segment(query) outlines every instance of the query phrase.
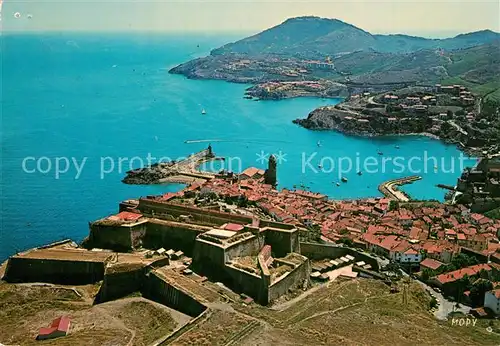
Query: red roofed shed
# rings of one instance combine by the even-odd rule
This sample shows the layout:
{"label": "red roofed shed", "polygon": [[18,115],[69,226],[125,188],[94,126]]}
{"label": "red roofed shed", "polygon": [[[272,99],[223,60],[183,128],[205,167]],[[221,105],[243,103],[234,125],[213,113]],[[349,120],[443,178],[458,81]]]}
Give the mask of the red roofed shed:
{"label": "red roofed shed", "polygon": [[63,316],[54,320],[49,328],[41,328],[37,337],[37,340],[42,340],[51,339],[63,336],[66,336],[69,330],[70,324],[70,320],[68,316]]}

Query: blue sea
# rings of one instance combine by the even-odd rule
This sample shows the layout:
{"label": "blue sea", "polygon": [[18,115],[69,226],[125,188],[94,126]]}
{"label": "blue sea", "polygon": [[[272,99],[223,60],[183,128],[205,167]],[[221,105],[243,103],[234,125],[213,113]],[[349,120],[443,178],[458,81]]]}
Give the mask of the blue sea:
{"label": "blue sea", "polygon": [[[434,186],[439,183],[454,185],[460,173],[460,153],[457,148],[426,137],[397,137],[374,139],[351,137],[329,131],[310,131],[292,124],[292,119],[305,117],[318,106],[336,104],[341,100],[310,98],[258,102],[242,98],[247,85],[215,81],[191,80],[179,75],[168,74],[168,70],[179,63],[208,54],[213,49],[238,37],[205,35],[179,36],[153,34],[68,34],[9,34],[1,36],[1,202],[0,261],[17,251],[65,238],[81,241],[88,233],[88,222],[117,212],[120,200],[181,189],[181,185],[131,186],[120,183],[126,171],[154,158],[175,159],[202,149],[211,143],[216,154],[228,158],[225,163],[203,168],[214,170],[224,168],[236,171],[252,166],[265,168],[270,154],[279,155],[278,178],[280,188],[306,188],[329,195],[333,199],[348,199],[380,195],[377,189],[378,184],[391,178],[415,174],[423,176],[422,180],[404,188],[415,198],[443,199],[444,192]],[[347,170],[350,161],[353,166],[349,172],[339,172],[339,166]],[[336,186],[342,175],[349,182]],[[468,165],[474,165],[474,159],[466,159]],[[188,140],[206,140],[188,144]],[[404,161],[407,169],[399,168]],[[425,154],[438,160],[426,159]]]}

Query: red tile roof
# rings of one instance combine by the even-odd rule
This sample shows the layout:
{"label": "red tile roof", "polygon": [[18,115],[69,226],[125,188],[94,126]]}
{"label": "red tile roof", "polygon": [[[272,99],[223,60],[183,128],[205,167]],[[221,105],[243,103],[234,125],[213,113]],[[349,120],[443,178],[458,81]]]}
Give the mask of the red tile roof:
{"label": "red tile roof", "polygon": [[51,334],[57,331],[67,333],[69,329],[70,324],[70,320],[68,316],[63,316],[54,320],[49,328],[40,328],[39,335],[40,336],[46,336]]}
{"label": "red tile roof", "polygon": [[443,284],[453,282],[458,280],[462,278],[466,275],[471,276],[476,275],[482,270],[490,271],[493,268],[487,264],[478,264],[447,273],[436,276],[437,281]]}
{"label": "red tile roof", "polygon": [[142,214],[135,213],[124,211],[112,216],[113,219],[117,219],[125,221],[135,221],[142,217]]}
{"label": "red tile roof", "polygon": [[258,174],[259,175],[263,175],[265,171],[261,169],[254,167],[250,167],[246,169],[241,173],[241,175],[245,175],[251,178]]}
{"label": "red tile roof", "polygon": [[409,255],[417,255],[418,253],[417,251],[412,248],[408,249],[405,253],[404,251],[404,254]]}
{"label": "red tile roof", "polygon": [[435,270],[442,266],[444,264],[436,260],[429,258],[427,258],[420,262],[420,266],[422,266],[430,269]]}
{"label": "red tile roof", "polygon": [[236,232],[240,231],[244,229],[244,226],[239,224],[232,223],[228,223],[223,226],[223,229]]}

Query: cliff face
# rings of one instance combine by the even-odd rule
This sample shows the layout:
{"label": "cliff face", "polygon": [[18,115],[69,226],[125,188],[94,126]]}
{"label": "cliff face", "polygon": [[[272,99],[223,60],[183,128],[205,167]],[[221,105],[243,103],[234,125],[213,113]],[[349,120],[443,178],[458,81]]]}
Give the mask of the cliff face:
{"label": "cliff face", "polygon": [[424,118],[412,119],[405,118],[389,120],[385,117],[381,117],[376,115],[356,113],[330,106],[317,108],[305,119],[297,119],[293,121],[295,123],[306,128],[314,130],[336,130],[348,134],[364,136],[376,136],[405,134],[426,132],[430,128],[432,124],[429,120]]}
{"label": "cliff face", "polygon": [[342,124],[342,120],[343,116],[333,107],[321,107],[311,112],[306,119],[297,119],[293,121],[295,123],[305,128],[315,130],[340,130],[343,128]]}

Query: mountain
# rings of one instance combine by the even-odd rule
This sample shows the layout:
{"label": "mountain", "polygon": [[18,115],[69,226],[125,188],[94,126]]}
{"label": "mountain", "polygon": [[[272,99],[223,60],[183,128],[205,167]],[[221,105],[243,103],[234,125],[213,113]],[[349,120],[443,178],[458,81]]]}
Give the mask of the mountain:
{"label": "mountain", "polygon": [[216,55],[232,53],[255,55],[264,54],[273,54],[297,56],[316,58],[328,55],[334,56],[359,51],[371,51],[393,53],[399,53],[412,52],[423,49],[434,49],[439,48],[450,50],[467,48],[491,42],[500,39],[500,34],[489,30],[485,30],[466,34],[462,34],[452,38],[442,39],[429,39],[399,34],[395,35],[374,35],[357,27],[337,19],[329,19],[309,16],[293,18],[260,33],[233,43],[227,44],[220,48],[213,50],[211,54]]}
{"label": "mountain", "polygon": [[354,26],[336,19],[328,19],[313,17],[300,17],[288,19],[283,23],[258,34],[224,46],[211,52],[215,55],[231,53],[258,54],[265,54],[314,55],[318,53],[325,54],[348,52],[354,51],[364,47],[376,46],[376,40],[374,36]]}
{"label": "mountain", "polygon": [[[380,91],[391,90],[396,86],[402,84],[408,85],[461,84],[465,85],[478,94],[487,95],[500,88],[498,80],[500,73],[500,34],[489,30],[468,33],[445,39],[430,39],[400,34],[386,35],[375,35],[340,20],[314,17],[290,18],[283,23],[260,33],[213,50],[209,56],[193,60],[172,68],[169,72],[181,74],[194,79],[218,79],[232,82],[261,85],[268,82],[292,82],[319,81],[324,86],[343,84],[354,90],[363,86],[370,88],[375,87]],[[299,88],[308,88],[298,82]],[[258,89],[267,90],[268,86]]]}

